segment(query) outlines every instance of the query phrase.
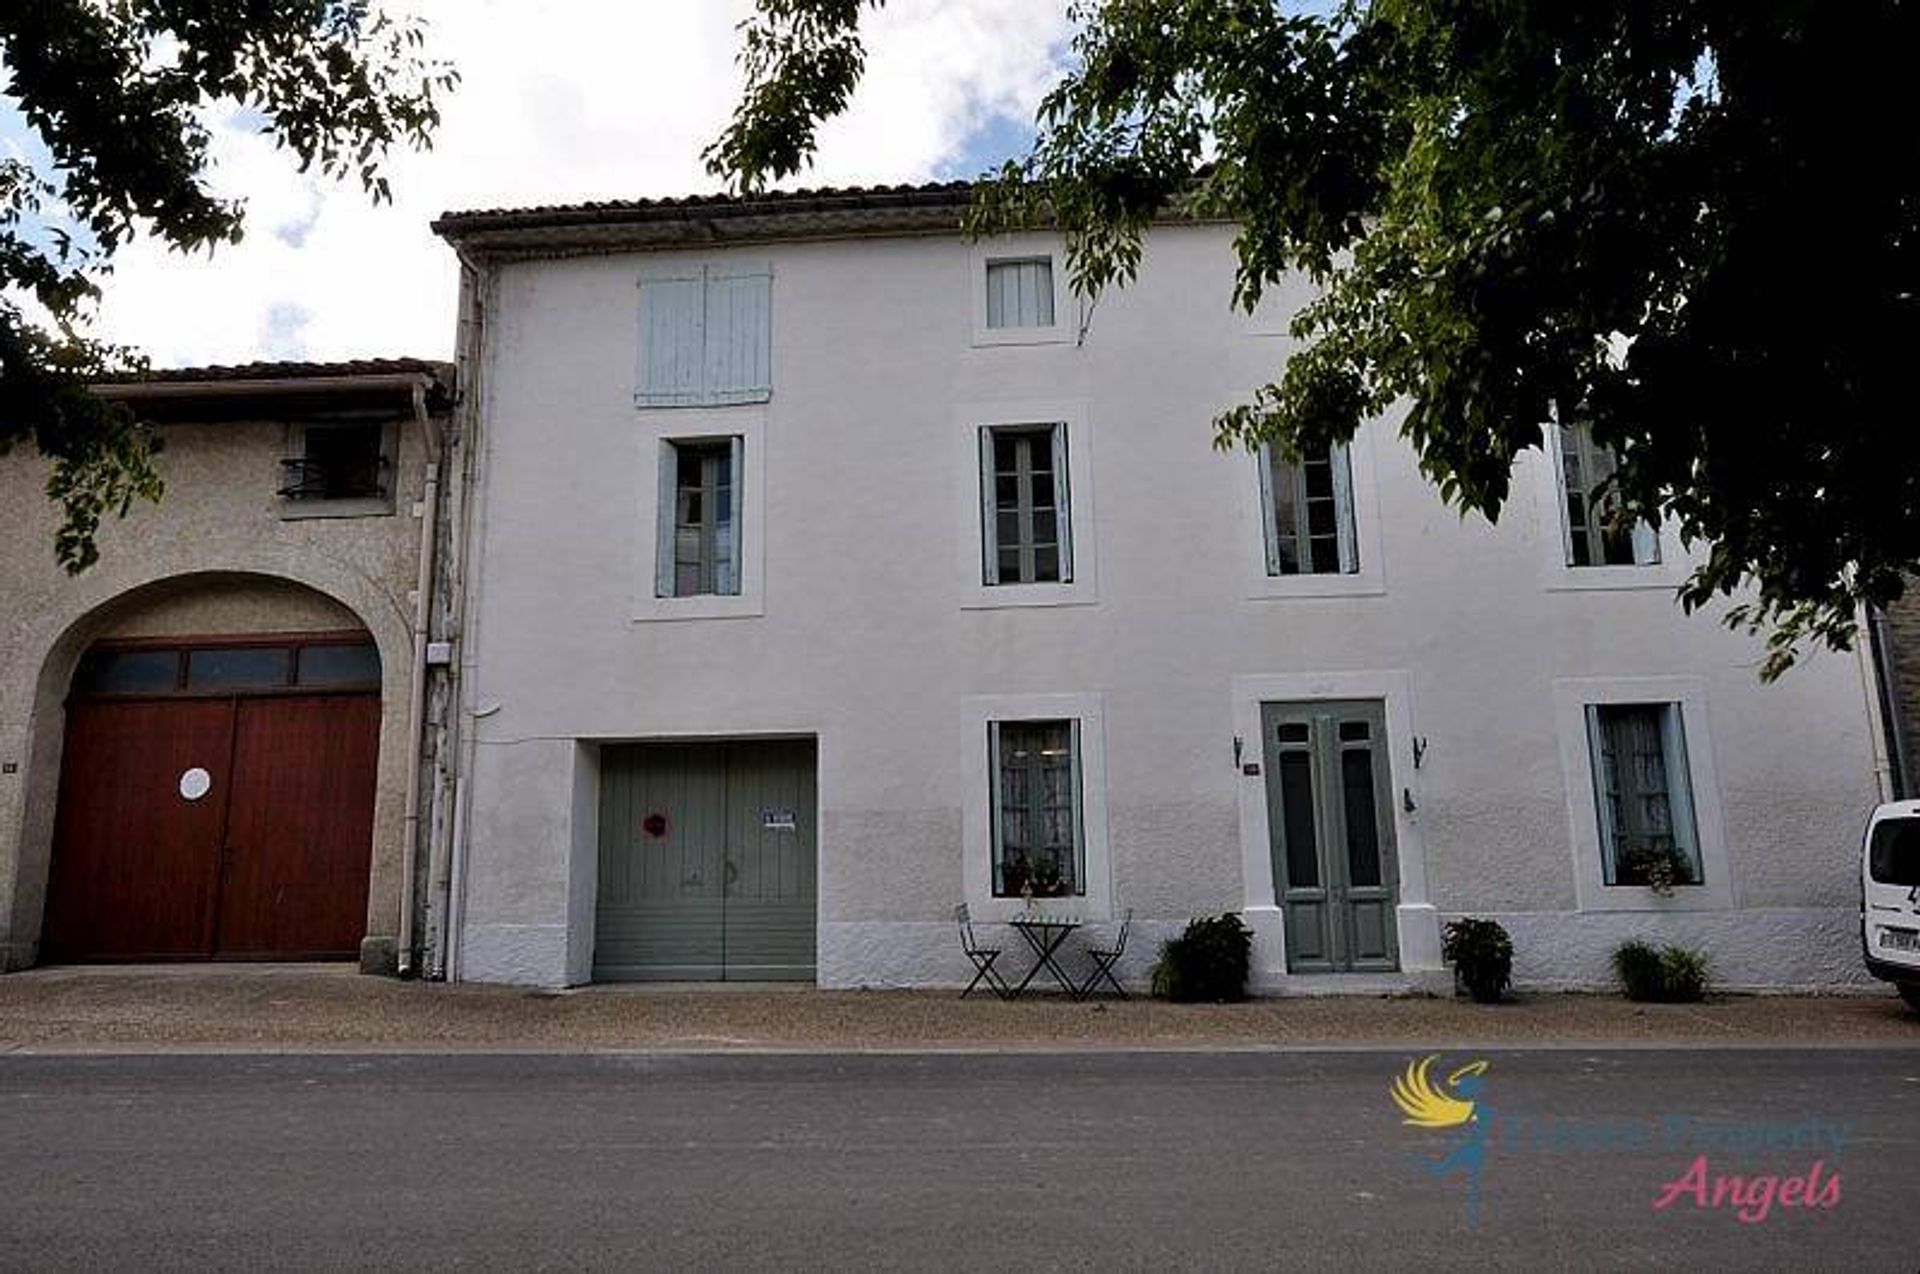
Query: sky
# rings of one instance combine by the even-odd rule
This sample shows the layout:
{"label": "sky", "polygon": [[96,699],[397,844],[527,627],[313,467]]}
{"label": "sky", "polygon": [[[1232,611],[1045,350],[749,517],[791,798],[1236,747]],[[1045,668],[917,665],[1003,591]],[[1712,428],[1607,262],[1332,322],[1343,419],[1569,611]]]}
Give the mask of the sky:
{"label": "sky", "polygon": [[[749,10],[748,0],[404,0],[431,23],[431,53],[454,61],[463,81],[443,105],[443,120],[430,153],[396,152],[388,163],[395,201],[376,209],[358,187],[299,175],[242,110],[217,112],[213,189],[248,202],[245,242],[188,258],[143,241],[118,252],[95,334],[142,348],[157,366],[395,356],[450,357],[453,340],[456,271],[452,252],[427,229],[440,211],[590,200],[670,197],[717,191],[699,153],[724,128],[739,90],[735,25]],[[1024,150],[1037,101],[1056,78],[1065,53],[1066,0],[891,0],[867,25],[868,71],[849,112],[824,128],[815,167],[791,185],[877,184],[971,177]],[[18,116],[0,108],[0,153],[37,153]]]}

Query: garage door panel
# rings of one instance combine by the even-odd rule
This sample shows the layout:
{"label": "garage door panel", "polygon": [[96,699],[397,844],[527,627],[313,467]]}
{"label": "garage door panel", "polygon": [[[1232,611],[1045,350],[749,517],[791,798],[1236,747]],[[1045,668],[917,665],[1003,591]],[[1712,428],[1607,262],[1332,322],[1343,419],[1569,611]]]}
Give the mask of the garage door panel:
{"label": "garage door panel", "polygon": [[346,958],[356,954],[366,917],[380,715],[379,700],[370,696],[318,696],[245,700],[239,706],[235,725],[234,780],[225,842],[217,953],[223,957]]}
{"label": "garage door panel", "polygon": [[[212,942],[213,888],[229,774],[232,703],[222,700],[198,702],[160,701],[74,704],[68,711],[50,896],[43,944],[50,959],[136,960],[202,957]],[[208,787],[196,800],[182,794],[182,776],[195,767],[207,771]]]}
{"label": "garage door panel", "polygon": [[728,759],[729,798],[732,815],[728,846],[729,880],[725,920],[725,960],[728,980],[812,979],[816,963],[816,912],[814,750],[810,742],[756,741],[733,744]]}
{"label": "garage door panel", "polygon": [[688,744],[605,749],[601,769],[601,836],[595,942],[595,976],[604,980],[712,980],[721,976],[723,950],[721,937],[726,828],[723,745]]}
{"label": "garage door panel", "polygon": [[810,742],[642,744],[604,748],[601,757],[601,840],[593,975],[600,980],[810,979],[814,976],[816,940],[814,747]]}

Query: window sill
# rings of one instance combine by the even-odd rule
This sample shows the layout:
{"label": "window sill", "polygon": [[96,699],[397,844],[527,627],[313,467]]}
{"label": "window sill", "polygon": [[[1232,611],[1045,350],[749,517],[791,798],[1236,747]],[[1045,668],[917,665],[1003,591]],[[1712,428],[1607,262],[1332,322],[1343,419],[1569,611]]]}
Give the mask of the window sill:
{"label": "window sill", "polygon": [[703,393],[697,396],[678,397],[670,394],[636,391],[634,395],[634,408],[644,411],[662,410],[673,411],[686,409],[719,408],[761,405],[770,402],[772,395],[770,389]]}
{"label": "window sill", "polygon": [[280,500],[278,517],[284,521],[291,521],[394,516],[395,502],[389,498],[355,498],[349,499]]}
{"label": "window sill", "polygon": [[731,619],[764,617],[764,609],[760,597],[744,595],[704,595],[672,598],[644,597],[639,600],[632,618],[634,623],[651,622]]}
{"label": "window sill", "polygon": [[1066,584],[1013,584],[977,587],[961,600],[960,607],[964,610],[985,610],[1030,607],[1057,607],[1090,606],[1098,603],[1098,596],[1090,584],[1070,583]]}
{"label": "window sill", "polygon": [[1676,886],[1671,896],[1662,897],[1646,886],[1618,885],[1601,885],[1580,899],[1579,910],[1585,912],[1638,912],[1642,913],[1718,911],[1731,909],[1732,903],[1726,889],[1704,885]]}
{"label": "window sill", "polygon": [[1685,580],[1685,572],[1669,564],[1646,566],[1557,567],[1551,573],[1544,587],[1551,592],[1662,590],[1675,591]]}
{"label": "window sill", "polygon": [[1326,573],[1271,576],[1263,574],[1254,578],[1247,594],[1248,598],[1256,601],[1369,596],[1383,596],[1386,592],[1384,581],[1378,571],[1363,571],[1351,574]]}
{"label": "window sill", "polygon": [[1056,324],[1050,327],[1023,328],[975,329],[971,346],[978,348],[1033,346],[1067,344],[1074,340],[1074,333],[1066,324]]}

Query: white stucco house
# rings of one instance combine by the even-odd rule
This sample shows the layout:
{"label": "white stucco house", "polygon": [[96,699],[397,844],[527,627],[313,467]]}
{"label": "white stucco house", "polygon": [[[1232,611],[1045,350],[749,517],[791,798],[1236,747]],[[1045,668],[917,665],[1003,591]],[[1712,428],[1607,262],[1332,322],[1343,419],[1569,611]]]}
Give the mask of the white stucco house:
{"label": "white stucco house", "polygon": [[1513,932],[1521,985],[1603,985],[1612,946],[1635,934],[1703,947],[1726,986],[1822,985],[1856,980],[1857,836],[1888,779],[1871,673],[1860,658],[1818,653],[1776,686],[1758,682],[1758,645],[1676,605],[1689,554],[1669,528],[1616,536],[1592,494],[1609,464],[1576,429],[1545,426],[1498,527],[1444,508],[1390,417],[1368,423],[1349,447],[1298,462],[1213,449],[1210,418],[1280,372],[1302,283],[1251,317],[1231,309],[1231,226],[1169,223],[1152,232],[1137,283],[1090,308],[1067,289],[1059,238],[1043,233],[973,244],[958,233],[963,185],[454,213],[435,224],[463,261],[459,419],[472,489],[461,516],[460,700],[451,822],[427,900],[453,978],[555,986],[604,979],[801,979],[832,987],[957,985],[970,974],[952,925],[956,903],[990,927],[1039,899],[1102,934],[1134,915],[1123,977],[1142,982],[1159,940],[1196,915],[1238,910],[1255,932],[1255,987],[1274,992],[1444,984],[1440,929],[1454,915],[1492,916]]}

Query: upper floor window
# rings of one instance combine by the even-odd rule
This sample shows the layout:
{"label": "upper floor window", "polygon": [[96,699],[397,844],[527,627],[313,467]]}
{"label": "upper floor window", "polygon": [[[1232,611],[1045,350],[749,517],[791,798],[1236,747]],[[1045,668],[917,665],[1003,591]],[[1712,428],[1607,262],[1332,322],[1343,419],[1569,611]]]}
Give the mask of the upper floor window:
{"label": "upper floor window", "polygon": [[986,325],[988,329],[1051,328],[1055,323],[1055,304],[1051,258],[1041,257],[989,260],[986,265]]}
{"label": "upper floor window", "polygon": [[743,468],[744,438],[739,437],[664,441],[662,449],[655,595],[662,597],[739,594],[741,576],[741,543],[738,488]]}
{"label": "upper floor window", "polygon": [[1356,574],[1359,567],[1350,458],[1347,446],[1337,445],[1307,453],[1296,461],[1289,461],[1271,445],[1261,449],[1258,467],[1262,491],[1262,515],[1268,575]]}
{"label": "upper floor window", "polygon": [[1007,721],[989,722],[990,766],[994,787],[992,853],[993,894],[997,897],[1082,895],[1086,892],[1081,809],[1079,722],[1072,720]]}
{"label": "upper floor window", "polygon": [[1071,582],[1072,571],[1066,425],[1053,424],[992,426],[980,429],[980,449],[983,532],[983,582],[988,585]]}
{"label": "upper floor window", "polygon": [[770,272],[692,266],[679,271],[645,275],[640,281],[640,345],[635,403],[643,407],[708,406],[768,401],[771,395],[770,352]]}
{"label": "upper floor window", "polygon": [[1644,521],[1623,526],[1618,515],[1620,501],[1612,481],[1618,463],[1613,451],[1596,444],[1586,422],[1560,425],[1561,461],[1561,487],[1564,505],[1563,534],[1568,567],[1654,565],[1660,562],[1659,538],[1655,528]]}
{"label": "upper floor window", "polygon": [[388,478],[391,462],[384,453],[386,430],[381,423],[308,424],[301,432],[300,455],[282,460],[283,482],[278,494],[289,500],[384,500],[390,493]]}
{"label": "upper floor window", "polygon": [[1588,705],[1586,712],[1600,839],[1602,874],[1606,885],[1698,885],[1704,881],[1694,813],[1681,708],[1678,703],[1612,703]]}

